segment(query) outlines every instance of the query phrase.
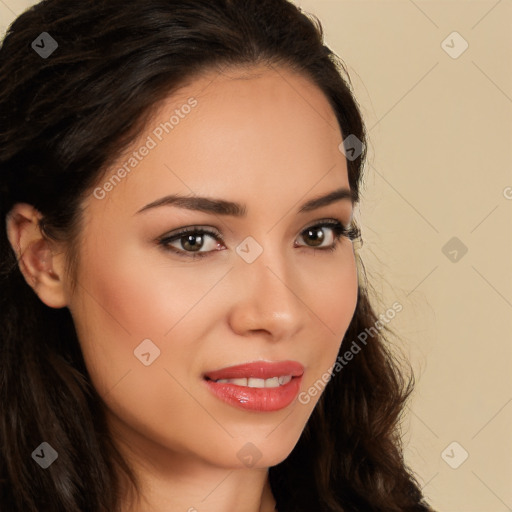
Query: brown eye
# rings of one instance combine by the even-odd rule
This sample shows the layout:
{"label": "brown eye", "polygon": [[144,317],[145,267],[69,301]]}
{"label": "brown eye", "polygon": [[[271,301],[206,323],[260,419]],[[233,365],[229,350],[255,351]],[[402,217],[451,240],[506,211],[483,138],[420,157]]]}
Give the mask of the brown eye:
{"label": "brown eye", "polygon": [[334,219],[327,219],[307,228],[301,232],[299,239],[302,239],[306,247],[313,249],[313,251],[335,251],[342,237],[345,237],[350,240],[355,240],[359,235],[359,231],[357,227],[348,228],[343,225],[341,221]]}
{"label": "brown eye", "polygon": [[325,235],[321,227],[313,227],[309,228],[304,232],[303,237],[304,240],[308,240],[312,243],[308,244],[312,246],[317,246],[322,245],[325,238]]}
{"label": "brown eye", "polygon": [[180,242],[183,249],[187,251],[199,251],[202,247],[204,243],[204,238],[200,235],[186,235],[179,238]]}
{"label": "brown eye", "polygon": [[338,230],[343,229],[342,224],[325,223],[323,224],[318,224],[307,228],[301,233],[300,237],[304,242],[307,247],[326,249],[330,248],[337,237],[339,237]]}
{"label": "brown eye", "polygon": [[170,251],[184,257],[194,258],[207,256],[212,252],[218,250],[222,247],[222,238],[219,233],[199,228],[188,228],[162,238],[157,242],[165,250]]}

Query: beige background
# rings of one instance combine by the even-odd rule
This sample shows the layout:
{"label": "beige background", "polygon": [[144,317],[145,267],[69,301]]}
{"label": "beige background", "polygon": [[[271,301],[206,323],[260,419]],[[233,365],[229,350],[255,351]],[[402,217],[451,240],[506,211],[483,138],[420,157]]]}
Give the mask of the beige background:
{"label": "beige background", "polygon": [[[316,14],[323,23],[328,43],[346,63],[369,130],[370,139],[366,183],[358,215],[365,244],[360,250],[370,279],[382,298],[376,312],[383,313],[398,299],[404,308],[389,325],[400,334],[401,345],[415,368],[417,384],[404,425],[406,459],[417,475],[427,497],[438,512],[502,512],[512,510],[512,235],[512,1],[295,0],[304,10]],[[0,29],[2,33],[14,18],[35,1],[0,0]],[[455,59],[443,49],[458,54],[463,47],[462,37],[470,46]],[[443,251],[444,245],[455,236],[457,245]],[[465,450],[469,457],[456,469],[451,468],[461,462]],[[463,256],[461,243],[469,250]]]}

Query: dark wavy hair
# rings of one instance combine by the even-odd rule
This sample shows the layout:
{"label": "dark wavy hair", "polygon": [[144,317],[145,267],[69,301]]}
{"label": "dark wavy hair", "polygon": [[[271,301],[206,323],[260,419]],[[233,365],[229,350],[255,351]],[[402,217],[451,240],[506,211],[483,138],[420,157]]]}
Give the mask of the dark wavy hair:
{"label": "dark wavy hair", "polygon": [[[137,479],[116,448],[107,428],[101,399],[90,382],[69,309],[52,309],[40,301],[19,270],[17,257],[7,238],[5,221],[14,203],[30,203],[43,215],[39,225],[47,240],[65,241],[70,250],[67,271],[73,277],[78,258],[82,214],[81,203],[115,159],[137,138],[163,100],[202,72],[262,64],[291,69],[308,78],[322,90],[334,110],[343,136],[354,134],[366,145],[364,125],[344,63],[324,44],[321,23],[285,0],[45,0],[24,12],[9,27],[0,49],[0,210],[0,316],[0,510],[7,512],[117,512],[120,508],[122,475],[137,489]],[[374,328],[363,351],[329,382],[292,453],[281,463],[269,469],[270,484],[280,512],[429,511],[414,476],[404,462],[400,432],[401,416],[414,384],[413,372],[406,376],[382,331]],[[360,333],[373,327],[379,319],[370,305],[367,281],[360,282],[356,310],[342,344],[340,355]],[[58,450],[59,461],[43,472],[30,456],[43,439]],[[358,202],[365,156],[364,150],[358,159],[347,161],[349,184]],[[59,46],[47,59],[39,56],[31,45],[42,32],[49,32]]]}

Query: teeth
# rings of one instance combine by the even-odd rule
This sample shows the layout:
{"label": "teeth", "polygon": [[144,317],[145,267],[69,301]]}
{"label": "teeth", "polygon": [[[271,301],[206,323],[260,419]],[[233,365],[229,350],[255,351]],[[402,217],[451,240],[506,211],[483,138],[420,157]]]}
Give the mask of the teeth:
{"label": "teeth", "polygon": [[216,381],[216,382],[221,383],[230,383],[235,384],[241,386],[247,386],[247,378],[238,378],[234,379],[221,379]]}
{"label": "teeth", "polygon": [[[251,387],[259,387],[274,388],[279,387],[279,379],[278,377],[275,377],[264,380],[265,379],[249,379],[248,385]],[[252,385],[250,381],[262,381],[261,385]]]}
{"label": "teeth", "polygon": [[219,379],[215,382],[219,383],[227,383],[253,388],[275,388],[286,384],[291,381],[292,377],[288,375],[286,376],[273,377],[268,379],[252,378]]}

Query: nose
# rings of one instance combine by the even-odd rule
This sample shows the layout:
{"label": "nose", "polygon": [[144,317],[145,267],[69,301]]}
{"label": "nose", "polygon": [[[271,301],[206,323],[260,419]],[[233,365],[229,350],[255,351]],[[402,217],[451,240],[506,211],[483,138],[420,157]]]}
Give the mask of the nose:
{"label": "nose", "polygon": [[229,314],[229,322],[233,331],[240,335],[245,336],[260,332],[272,339],[279,340],[289,339],[295,336],[303,329],[310,317],[305,292],[300,283],[300,275],[295,272],[290,262],[286,260],[285,255],[278,255],[276,251],[264,250],[257,260],[249,264],[241,259],[237,261],[231,277],[234,283],[234,293]]}

